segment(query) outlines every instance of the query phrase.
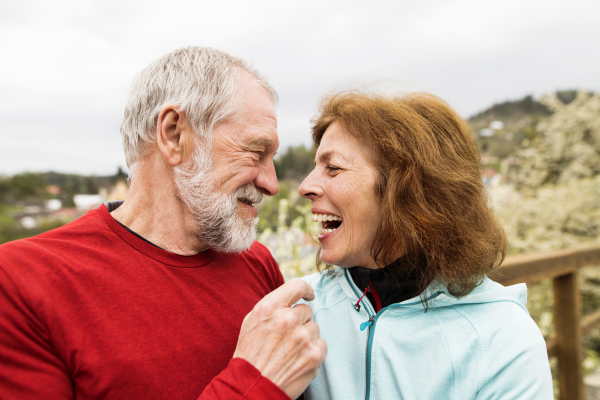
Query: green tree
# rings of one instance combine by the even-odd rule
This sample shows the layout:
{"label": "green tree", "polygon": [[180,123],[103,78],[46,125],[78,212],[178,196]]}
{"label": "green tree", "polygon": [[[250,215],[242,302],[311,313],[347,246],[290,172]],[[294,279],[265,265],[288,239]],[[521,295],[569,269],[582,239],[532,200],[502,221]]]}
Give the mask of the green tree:
{"label": "green tree", "polygon": [[127,179],[127,175],[119,165],[116,175],[113,176],[112,181],[113,184],[117,183],[119,181],[126,181]]}
{"label": "green tree", "polygon": [[279,180],[292,179],[300,182],[309,174],[313,167],[314,153],[303,145],[299,145],[290,147],[289,147],[286,152],[278,157],[274,160],[275,168],[277,173],[277,177]]}
{"label": "green tree", "polygon": [[[299,182],[291,179],[279,181],[279,191],[276,196],[271,197],[265,196],[262,201],[258,206],[259,220],[258,229],[261,233],[267,230],[276,231],[281,224],[289,226],[291,222],[301,215],[301,211],[296,207],[310,204],[308,200],[301,197],[298,192]],[[286,214],[284,220],[280,222],[280,201],[285,199],[289,205],[289,210],[286,209]]]}
{"label": "green tree", "polygon": [[2,203],[6,203],[11,193],[11,191],[10,178],[7,178],[3,176],[0,176],[0,204]]}
{"label": "green tree", "polygon": [[10,181],[10,186],[15,199],[37,198],[42,197],[46,194],[46,183],[42,175],[43,174],[25,172],[25,173],[14,175]]}

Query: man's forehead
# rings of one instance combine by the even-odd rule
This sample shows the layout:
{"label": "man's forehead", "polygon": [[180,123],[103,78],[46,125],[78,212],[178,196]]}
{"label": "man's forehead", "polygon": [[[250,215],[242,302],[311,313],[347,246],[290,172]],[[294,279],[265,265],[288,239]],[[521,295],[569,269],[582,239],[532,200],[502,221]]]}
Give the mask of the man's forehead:
{"label": "man's forehead", "polygon": [[262,83],[248,73],[244,71],[240,77],[239,83],[242,91],[243,107],[245,109],[260,109],[265,116],[276,120],[274,99],[272,95]]}

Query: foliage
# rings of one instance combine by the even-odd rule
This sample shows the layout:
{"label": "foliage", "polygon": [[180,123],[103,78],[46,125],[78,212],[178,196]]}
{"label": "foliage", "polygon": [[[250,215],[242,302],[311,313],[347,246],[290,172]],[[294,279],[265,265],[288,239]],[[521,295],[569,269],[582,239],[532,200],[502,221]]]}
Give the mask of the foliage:
{"label": "foliage", "polygon": [[[533,96],[529,95],[522,99],[514,101],[508,101],[495,104],[491,107],[481,112],[470,118],[472,120],[476,120],[484,118],[498,119],[519,117],[520,116],[533,114],[544,115],[550,115],[551,111],[546,105],[533,99]],[[569,91],[570,93],[574,91]]]}
{"label": "foliage", "polygon": [[[317,271],[315,256],[318,248],[315,239],[320,230],[320,223],[313,223],[310,202],[304,202],[300,204],[295,204],[285,198],[277,200],[278,212],[278,220],[275,230],[268,228],[260,235],[259,240],[270,248],[278,262],[281,270],[286,279],[303,276]],[[292,211],[296,216],[291,223],[287,222]]]}
{"label": "foliage", "polygon": [[7,202],[8,199],[11,194],[10,178],[4,177],[5,176],[0,176],[0,204],[3,203]]}
{"label": "foliage", "polygon": [[290,179],[300,182],[305,178],[312,169],[314,157],[314,153],[303,145],[289,147],[286,152],[281,155],[274,160],[275,167],[277,174],[277,179],[282,180]]}
{"label": "foliage", "polygon": [[10,179],[9,184],[10,188],[15,199],[21,200],[29,198],[40,198],[47,194],[46,191],[46,183],[42,175],[43,174],[26,172],[21,174],[15,175]]}
{"label": "foliage", "polygon": [[600,234],[600,176],[592,179],[573,180],[560,185],[546,185],[533,192],[525,192],[519,191],[512,185],[501,185],[490,189],[490,198],[496,214],[505,230],[510,246],[509,254],[532,253],[556,249],[578,247],[597,242]]}
{"label": "foliage", "polygon": [[18,223],[12,215],[16,212],[20,211],[20,207],[12,205],[0,204],[0,244],[37,235],[51,229],[53,229],[63,225],[69,221],[63,220],[48,220],[42,221],[35,229],[25,229]]}
{"label": "foliage", "polygon": [[554,112],[549,118],[540,122],[538,129],[540,134],[530,141],[530,146],[518,152],[516,167],[509,172],[509,178],[518,188],[535,189],[548,184],[565,184],[571,180],[594,177],[600,174],[600,95],[583,92],[578,92],[576,97],[568,104],[563,103],[556,94],[541,99]]}
{"label": "foliage", "polygon": [[[32,229],[26,229],[16,220],[14,215],[23,214],[27,205],[35,204],[37,206],[43,200],[59,197],[63,207],[74,207],[73,196],[77,194],[97,194],[102,187],[109,189],[119,181],[124,181],[127,177],[119,167],[116,175],[102,177],[55,173],[56,172],[40,173],[27,172],[8,177],[0,176],[0,244],[10,241],[33,236],[63,225],[70,219],[55,219],[51,216],[45,216],[36,217],[37,226]],[[47,191],[50,184],[58,187],[58,194],[52,194]]]}
{"label": "foliage", "polygon": [[[515,160],[515,155],[522,150],[528,148],[533,140],[538,136],[541,128],[540,124],[556,111],[549,105],[545,98],[537,100],[531,96],[518,100],[499,103],[471,117],[469,121],[482,151],[493,162],[505,160],[505,166],[514,166],[519,164],[519,160]],[[556,92],[552,97],[556,99],[558,103],[568,105],[576,98],[579,92],[574,90]],[[501,127],[495,126],[491,129],[493,121],[501,121]],[[488,132],[483,134],[484,130]]]}
{"label": "foliage", "polygon": [[15,223],[9,224],[11,225],[0,226],[0,244],[15,240],[31,237],[45,232],[49,230],[57,228],[64,225],[66,221],[58,220],[52,221],[46,221],[39,224],[36,228],[30,229],[26,229],[21,227]]}
{"label": "foliage", "polygon": [[86,176],[70,174],[64,174],[53,172],[49,172],[44,174],[43,175],[45,180],[48,185],[56,185],[64,191],[74,194],[97,194],[100,187],[106,187],[115,183],[113,177],[113,176],[102,177],[92,176]]}
{"label": "foliage", "polygon": [[[279,182],[279,191],[276,195],[271,197],[265,196],[262,201],[258,206],[259,218],[258,231],[262,232],[269,230],[273,232],[277,230],[282,224],[289,227],[295,219],[302,215],[299,207],[309,205],[310,212],[310,202],[299,195],[298,190],[299,184],[296,180],[287,179]],[[285,210],[285,215],[282,217],[280,209],[280,202],[284,199],[290,204]],[[306,231],[306,225],[304,224],[300,228]],[[285,218],[282,222],[281,218]]]}

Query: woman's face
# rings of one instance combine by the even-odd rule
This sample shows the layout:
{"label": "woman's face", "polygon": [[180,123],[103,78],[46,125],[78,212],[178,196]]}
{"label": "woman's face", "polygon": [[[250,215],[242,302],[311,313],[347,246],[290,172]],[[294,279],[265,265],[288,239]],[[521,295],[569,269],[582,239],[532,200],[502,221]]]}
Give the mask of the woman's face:
{"label": "woman's face", "polygon": [[376,170],[368,161],[362,150],[363,146],[351,136],[337,123],[333,123],[324,133],[316,155],[316,167],[301,185],[299,191],[302,196],[311,200],[313,219],[323,226],[318,238],[321,244],[321,259],[328,264],[349,267],[359,266],[369,268],[377,267],[370,254],[371,249],[379,223],[380,213],[380,202],[375,196]]}

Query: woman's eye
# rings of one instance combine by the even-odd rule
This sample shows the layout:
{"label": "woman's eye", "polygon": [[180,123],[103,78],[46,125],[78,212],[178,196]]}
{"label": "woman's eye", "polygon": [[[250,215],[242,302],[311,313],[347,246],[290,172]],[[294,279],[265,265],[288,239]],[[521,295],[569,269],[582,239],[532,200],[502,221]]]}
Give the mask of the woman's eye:
{"label": "woman's eye", "polygon": [[342,168],[336,167],[338,166],[328,165],[326,168],[328,171],[333,172],[339,171]]}

